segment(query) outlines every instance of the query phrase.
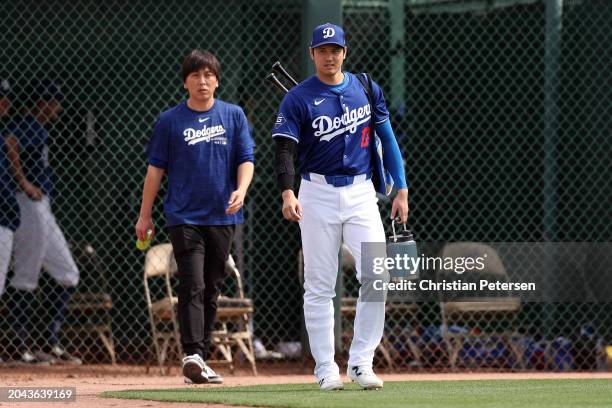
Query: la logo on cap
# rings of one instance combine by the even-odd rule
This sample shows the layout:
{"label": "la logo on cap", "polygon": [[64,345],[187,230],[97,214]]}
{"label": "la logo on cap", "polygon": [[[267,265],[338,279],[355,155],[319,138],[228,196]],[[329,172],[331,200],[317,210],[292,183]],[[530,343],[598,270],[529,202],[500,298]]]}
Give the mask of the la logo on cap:
{"label": "la logo on cap", "polygon": [[332,37],[335,35],[335,31],[334,28],[330,27],[327,27],[323,29],[323,39]]}

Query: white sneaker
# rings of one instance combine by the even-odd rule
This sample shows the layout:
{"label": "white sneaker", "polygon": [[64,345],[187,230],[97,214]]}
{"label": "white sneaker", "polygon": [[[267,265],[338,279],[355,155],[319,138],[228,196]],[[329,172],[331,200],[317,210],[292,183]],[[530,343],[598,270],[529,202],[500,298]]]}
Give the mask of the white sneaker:
{"label": "white sneaker", "polygon": [[54,358],[56,363],[61,364],[82,365],[82,360],[69,354],[68,352],[58,345],[51,348],[50,355]]}
{"label": "white sneaker", "polygon": [[364,389],[378,389],[383,388],[383,382],[373,371],[371,367],[366,365],[360,366],[352,366],[348,368],[347,373],[348,377],[354,382],[356,382]]}
{"label": "white sneaker", "polygon": [[339,375],[335,374],[336,375],[330,375],[319,380],[319,386],[322,391],[332,391],[341,390],[345,387]]}
{"label": "white sneaker", "polygon": [[223,382],[223,377],[217,373],[205,363],[204,368],[205,373],[208,379],[208,383],[215,384],[222,384]]}
{"label": "white sneaker", "polygon": [[35,353],[33,353],[29,350],[25,350],[21,355],[19,360],[21,364],[22,363],[30,365],[46,366],[50,365],[53,359],[51,356],[45,353],[38,351]]}
{"label": "white sneaker", "polygon": [[194,354],[183,358],[182,363],[182,371],[185,378],[185,383],[191,383],[200,384],[207,383],[209,379],[204,368],[205,368],[205,364],[200,355]]}

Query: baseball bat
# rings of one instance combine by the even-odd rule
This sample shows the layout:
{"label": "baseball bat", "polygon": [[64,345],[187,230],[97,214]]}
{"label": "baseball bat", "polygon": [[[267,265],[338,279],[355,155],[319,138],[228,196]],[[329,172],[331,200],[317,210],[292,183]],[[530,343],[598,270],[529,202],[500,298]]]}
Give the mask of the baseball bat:
{"label": "baseball bat", "polygon": [[287,94],[288,90],[280,81],[276,76],[274,73],[269,73],[265,78],[266,80],[271,82],[274,85],[281,90]]}
{"label": "baseball bat", "polygon": [[277,61],[273,64],[272,69],[272,71],[277,73],[283,76],[295,86],[299,84],[298,83],[288,72],[282,65],[279,61]]}

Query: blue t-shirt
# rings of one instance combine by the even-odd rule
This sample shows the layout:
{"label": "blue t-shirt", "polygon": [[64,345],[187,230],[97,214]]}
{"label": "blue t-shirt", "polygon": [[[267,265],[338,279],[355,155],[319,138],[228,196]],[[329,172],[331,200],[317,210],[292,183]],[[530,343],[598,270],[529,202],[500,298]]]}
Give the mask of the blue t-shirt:
{"label": "blue t-shirt", "polygon": [[20,145],[20,159],[26,179],[41,189],[47,196],[51,196],[53,189],[53,171],[49,164],[49,132],[31,116],[27,115],[9,130],[17,139]]}
{"label": "blue t-shirt", "polygon": [[0,226],[11,229],[13,232],[17,229],[20,223],[20,212],[16,197],[16,186],[9,161],[7,155],[8,151],[5,142],[5,131],[0,128]]}
{"label": "blue t-shirt", "polygon": [[209,111],[200,112],[190,109],[185,101],[162,113],[155,125],[152,137],[147,147],[148,164],[165,170],[168,177],[168,187],[164,205],[167,226],[186,224],[205,225],[225,225],[240,224],[244,222],[242,209],[235,214],[225,215],[231,193],[237,189],[237,169],[240,164],[249,161],[254,163],[253,144],[246,117],[240,107],[215,99],[213,106]]}
{"label": "blue t-shirt", "polygon": [[372,150],[369,143],[373,141],[373,126],[388,120],[389,115],[381,88],[373,82],[374,101],[372,101],[374,112],[371,111],[366,92],[360,82],[353,74],[345,72],[345,82],[337,86],[330,86],[320,81],[317,76],[313,76],[291,89],[282,101],[273,131],[273,137],[288,137],[298,142],[298,160],[302,173],[311,172],[327,175],[354,175],[372,172]]}

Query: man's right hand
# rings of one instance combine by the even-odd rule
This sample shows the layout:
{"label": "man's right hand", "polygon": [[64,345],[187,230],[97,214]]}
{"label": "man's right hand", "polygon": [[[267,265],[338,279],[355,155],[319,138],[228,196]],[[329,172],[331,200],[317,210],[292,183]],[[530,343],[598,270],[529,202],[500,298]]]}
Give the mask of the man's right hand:
{"label": "man's right hand", "polygon": [[[152,217],[146,217],[140,216],[136,224],[135,229],[136,235],[138,240],[144,241],[148,238],[152,240],[155,234],[155,229],[152,221]],[[147,237],[147,231],[151,229],[151,236]]]}
{"label": "man's right hand", "polygon": [[299,222],[302,216],[302,207],[298,200],[295,196],[293,190],[286,190],[282,192],[283,203],[282,212],[285,219],[290,221]]}
{"label": "man's right hand", "polygon": [[21,184],[21,189],[31,200],[36,201],[41,201],[44,196],[44,194],[42,190],[34,185],[28,181],[24,180]]}

